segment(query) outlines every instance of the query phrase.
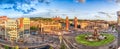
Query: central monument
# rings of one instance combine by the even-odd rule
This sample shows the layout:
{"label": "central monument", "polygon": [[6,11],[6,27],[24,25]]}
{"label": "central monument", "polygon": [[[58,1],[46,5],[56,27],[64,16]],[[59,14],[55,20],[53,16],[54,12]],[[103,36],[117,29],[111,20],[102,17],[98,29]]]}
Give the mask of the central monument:
{"label": "central monument", "polygon": [[86,40],[91,41],[100,41],[106,39],[107,37],[99,33],[98,32],[98,28],[96,24],[95,23],[94,30],[93,34],[92,34],[85,36]]}

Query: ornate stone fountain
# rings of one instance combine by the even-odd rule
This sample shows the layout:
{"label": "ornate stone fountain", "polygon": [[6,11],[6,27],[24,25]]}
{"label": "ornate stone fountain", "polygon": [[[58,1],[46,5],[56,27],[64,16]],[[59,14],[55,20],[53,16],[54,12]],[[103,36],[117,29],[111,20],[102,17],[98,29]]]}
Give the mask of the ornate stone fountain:
{"label": "ornate stone fountain", "polygon": [[93,34],[86,35],[85,38],[86,40],[91,41],[98,41],[106,39],[107,37],[99,33],[98,34],[98,29],[97,25],[94,26],[94,30]]}

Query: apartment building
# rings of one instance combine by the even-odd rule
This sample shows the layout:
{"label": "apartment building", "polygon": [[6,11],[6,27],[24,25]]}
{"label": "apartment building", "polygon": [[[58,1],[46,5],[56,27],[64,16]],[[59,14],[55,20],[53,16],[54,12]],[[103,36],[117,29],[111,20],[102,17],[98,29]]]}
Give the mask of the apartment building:
{"label": "apartment building", "polygon": [[8,40],[12,41],[16,41],[18,37],[17,26],[17,21],[14,19],[9,19],[6,21],[5,28],[5,38]]}
{"label": "apartment building", "polygon": [[30,18],[18,18],[17,23],[18,21],[18,28],[20,37],[23,37],[27,35],[27,37],[30,33]]}

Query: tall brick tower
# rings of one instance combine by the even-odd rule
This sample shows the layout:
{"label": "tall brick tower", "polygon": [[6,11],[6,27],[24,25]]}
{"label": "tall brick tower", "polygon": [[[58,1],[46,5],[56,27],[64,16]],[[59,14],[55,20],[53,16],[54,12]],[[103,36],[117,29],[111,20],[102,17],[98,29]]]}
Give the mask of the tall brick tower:
{"label": "tall brick tower", "polygon": [[77,17],[75,17],[74,20],[74,25],[75,29],[77,29],[78,21]]}
{"label": "tall brick tower", "polygon": [[70,30],[69,29],[69,19],[67,15],[66,20],[66,31]]}
{"label": "tall brick tower", "polygon": [[119,27],[120,25],[120,11],[118,11],[117,14],[118,18],[117,16],[117,21]]}

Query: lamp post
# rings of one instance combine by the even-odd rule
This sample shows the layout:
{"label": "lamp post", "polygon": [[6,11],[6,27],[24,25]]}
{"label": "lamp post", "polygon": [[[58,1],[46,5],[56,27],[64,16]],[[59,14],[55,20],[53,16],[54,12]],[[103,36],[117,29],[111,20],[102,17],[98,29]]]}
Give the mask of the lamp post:
{"label": "lamp post", "polygon": [[62,35],[63,37],[62,33],[59,32],[58,34],[60,42],[61,45],[62,42]]}

